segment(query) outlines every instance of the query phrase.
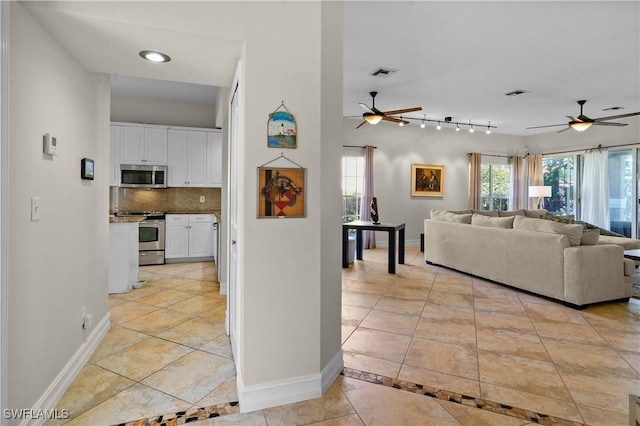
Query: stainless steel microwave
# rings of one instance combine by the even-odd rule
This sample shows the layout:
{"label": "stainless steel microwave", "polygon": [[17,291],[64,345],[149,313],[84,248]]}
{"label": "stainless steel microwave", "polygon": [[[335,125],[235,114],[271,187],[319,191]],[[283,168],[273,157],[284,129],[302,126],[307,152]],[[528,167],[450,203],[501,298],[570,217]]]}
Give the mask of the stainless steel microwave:
{"label": "stainless steel microwave", "polygon": [[131,188],[167,188],[167,166],[151,165],[123,165],[120,166],[120,187]]}

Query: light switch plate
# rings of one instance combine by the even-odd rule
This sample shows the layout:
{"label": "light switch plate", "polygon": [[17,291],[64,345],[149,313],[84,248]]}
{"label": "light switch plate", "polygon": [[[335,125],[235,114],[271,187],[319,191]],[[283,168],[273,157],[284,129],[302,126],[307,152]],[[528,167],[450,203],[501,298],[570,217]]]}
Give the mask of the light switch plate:
{"label": "light switch plate", "polygon": [[32,197],[31,200],[31,220],[32,222],[39,221],[40,219],[40,201],[39,197]]}
{"label": "light switch plate", "polygon": [[200,203],[204,203],[205,201],[205,197],[206,196],[202,195],[200,197]]}

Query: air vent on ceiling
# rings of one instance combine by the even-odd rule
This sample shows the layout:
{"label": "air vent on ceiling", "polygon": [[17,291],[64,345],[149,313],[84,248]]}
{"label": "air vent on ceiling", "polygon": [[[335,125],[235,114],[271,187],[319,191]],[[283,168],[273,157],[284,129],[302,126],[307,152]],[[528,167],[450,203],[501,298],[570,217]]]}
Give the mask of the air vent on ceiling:
{"label": "air vent on ceiling", "polygon": [[611,107],[603,109],[602,111],[612,111],[624,109],[624,107],[616,106],[612,107]]}
{"label": "air vent on ceiling", "polygon": [[395,69],[385,68],[379,68],[371,74],[372,76],[381,77],[387,77],[399,71]]}
{"label": "air vent on ceiling", "polygon": [[507,93],[504,95],[512,97],[513,96],[518,96],[523,94],[530,93],[529,91],[525,90],[518,89]]}

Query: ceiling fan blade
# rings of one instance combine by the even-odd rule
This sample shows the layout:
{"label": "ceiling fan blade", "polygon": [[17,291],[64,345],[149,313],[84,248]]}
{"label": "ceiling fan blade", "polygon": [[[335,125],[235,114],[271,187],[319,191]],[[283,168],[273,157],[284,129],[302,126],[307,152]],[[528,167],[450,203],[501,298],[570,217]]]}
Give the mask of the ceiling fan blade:
{"label": "ceiling fan blade", "polygon": [[583,122],[583,120],[578,117],[572,116],[565,116],[570,119],[574,122]]}
{"label": "ceiling fan blade", "polygon": [[612,116],[604,117],[602,117],[594,119],[595,122],[606,121],[614,119],[616,119],[640,115],[640,112],[633,112],[635,113],[630,113]]}
{"label": "ceiling fan blade", "polygon": [[543,128],[552,127],[563,126],[567,126],[566,122],[561,124],[547,125],[542,126],[528,127],[525,129],[534,129]]}
{"label": "ceiling fan blade", "polygon": [[406,113],[411,112],[420,111],[423,109],[420,107],[413,107],[415,108],[399,109],[400,110],[384,111],[385,116],[386,115],[397,115]]}
{"label": "ceiling fan blade", "polygon": [[595,121],[597,122],[592,123],[593,125],[606,126],[610,126],[623,127],[628,125],[628,123],[623,123],[605,122],[601,122]]}
{"label": "ceiling fan blade", "polygon": [[363,103],[359,103],[359,104],[363,110],[367,113],[370,113],[375,114],[375,112],[365,104]]}
{"label": "ceiling fan blade", "polygon": [[405,120],[393,117],[387,116],[383,116],[382,119],[383,120],[392,122],[397,123],[409,124],[409,122]]}
{"label": "ceiling fan blade", "polygon": [[355,128],[358,129],[366,123],[368,122],[365,120],[364,120]]}

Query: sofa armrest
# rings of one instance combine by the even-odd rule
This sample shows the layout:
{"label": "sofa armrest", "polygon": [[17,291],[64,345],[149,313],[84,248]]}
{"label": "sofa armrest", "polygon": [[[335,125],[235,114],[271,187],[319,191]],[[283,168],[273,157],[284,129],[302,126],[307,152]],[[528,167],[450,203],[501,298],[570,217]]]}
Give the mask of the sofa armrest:
{"label": "sofa armrest", "polygon": [[626,298],[631,295],[631,288],[624,280],[624,266],[623,247],[615,245],[593,245],[591,246],[574,246],[565,248],[564,252],[565,288],[565,301],[578,305],[583,305],[600,301]]}

